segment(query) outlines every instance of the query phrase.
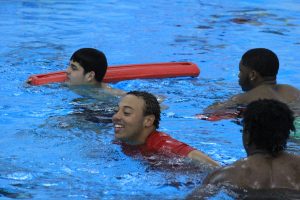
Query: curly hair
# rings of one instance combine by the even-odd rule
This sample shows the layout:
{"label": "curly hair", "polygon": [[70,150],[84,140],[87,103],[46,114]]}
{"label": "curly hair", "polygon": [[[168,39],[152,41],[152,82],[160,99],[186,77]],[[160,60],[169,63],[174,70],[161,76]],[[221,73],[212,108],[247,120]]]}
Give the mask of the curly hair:
{"label": "curly hair", "polygon": [[258,72],[262,77],[275,76],[277,75],[279,68],[279,61],[277,56],[275,53],[268,49],[262,48],[255,48],[247,51],[242,57],[241,61],[243,65],[254,70]]}
{"label": "curly hair", "polygon": [[160,112],[160,107],[159,103],[156,98],[155,96],[150,93],[143,91],[131,91],[126,94],[128,95],[133,95],[137,97],[139,97],[143,99],[145,103],[144,112],[144,116],[150,115],[154,115],[155,116],[154,125],[157,128],[155,129],[159,128],[160,116],[161,110]]}
{"label": "curly hair", "polygon": [[259,100],[252,102],[247,106],[245,111],[243,115],[244,129],[248,132],[249,136],[249,142],[255,144],[258,149],[267,150],[272,156],[276,156],[282,150],[286,149],[287,140],[289,137],[290,131],[296,130],[293,123],[294,119],[293,113],[286,104],[275,100],[269,100],[265,99],[263,100]]}

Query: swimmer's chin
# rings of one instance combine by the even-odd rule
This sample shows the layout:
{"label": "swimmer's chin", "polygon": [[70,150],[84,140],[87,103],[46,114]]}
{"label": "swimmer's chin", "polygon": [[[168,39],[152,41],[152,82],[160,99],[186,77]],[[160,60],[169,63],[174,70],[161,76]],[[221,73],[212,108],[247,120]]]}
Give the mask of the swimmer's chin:
{"label": "swimmer's chin", "polygon": [[71,81],[70,83],[70,78],[69,79],[68,75],[66,79],[63,83],[67,85],[72,85]]}
{"label": "swimmer's chin", "polygon": [[123,143],[124,141],[126,144],[126,140],[122,139],[124,138],[119,137],[118,138],[115,134],[114,141]]}
{"label": "swimmer's chin", "polygon": [[69,87],[73,85],[69,82],[69,81],[66,81],[61,83],[64,87],[65,86]]}
{"label": "swimmer's chin", "polygon": [[114,135],[115,139],[120,140],[122,139],[122,134],[118,133],[120,132],[115,132]]}

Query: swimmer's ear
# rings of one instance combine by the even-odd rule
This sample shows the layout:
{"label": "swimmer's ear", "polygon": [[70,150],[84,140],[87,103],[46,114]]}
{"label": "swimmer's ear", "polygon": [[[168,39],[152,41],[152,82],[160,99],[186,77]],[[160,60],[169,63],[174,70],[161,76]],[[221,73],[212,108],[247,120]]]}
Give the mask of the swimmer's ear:
{"label": "swimmer's ear", "polygon": [[145,115],[144,124],[145,127],[150,127],[154,125],[155,117],[154,115],[147,115],[146,117]]}
{"label": "swimmer's ear", "polygon": [[93,71],[89,71],[91,72],[88,72],[87,76],[88,74],[88,80],[91,81],[94,79],[95,79],[95,72]]}
{"label": "swimmer's ear", "polygon": [[253,70],[249,73],[249,77],[251,81],[252,81],[258,78],[259,73],[257,71]]}

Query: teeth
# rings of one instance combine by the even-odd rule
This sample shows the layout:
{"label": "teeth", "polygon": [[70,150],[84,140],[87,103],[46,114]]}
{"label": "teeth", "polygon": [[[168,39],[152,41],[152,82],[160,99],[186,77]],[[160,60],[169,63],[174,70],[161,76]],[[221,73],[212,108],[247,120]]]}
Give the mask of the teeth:
{"label": "teeth", "polygon": [[124,126],[117,124],[115,124],[115,128],[122,128]]}

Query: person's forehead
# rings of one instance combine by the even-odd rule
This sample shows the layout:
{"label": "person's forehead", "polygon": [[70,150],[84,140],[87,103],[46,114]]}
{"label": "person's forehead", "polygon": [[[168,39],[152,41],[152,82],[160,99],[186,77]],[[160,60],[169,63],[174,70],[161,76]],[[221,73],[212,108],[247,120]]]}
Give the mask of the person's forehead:
{"label": "person's forehead", "polygon": [[242,60],[241,60],[239,64],[239,69],[244,71],[249,70],[250,70],[247,66],[243,65]]}
{"label": "person's forehead", "polygon": [[127,95],[123,97],[119,103],[119,107],[128,107],[134,109],[134,110],[139,109],[143,109],[144,105],[144,100],[142,98],[132,95]]}
{"label": "person's forehead", "polygon": [[78,62],[71,60],[70,61],[70,65],[76,66],[76,67],[80,68],[84,69],[83,68]]}

